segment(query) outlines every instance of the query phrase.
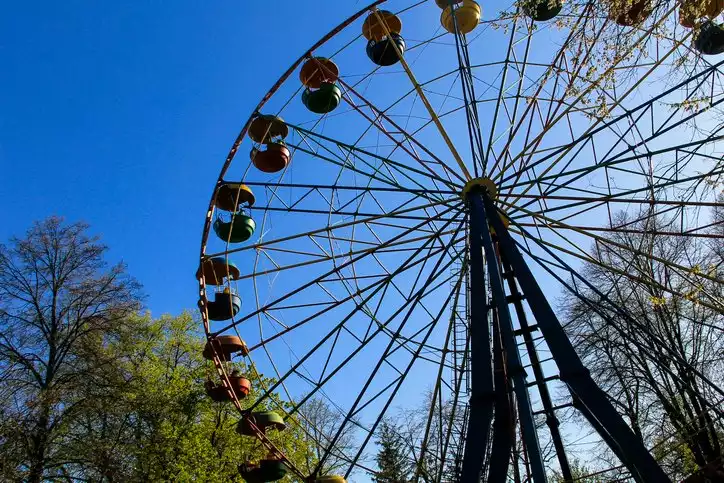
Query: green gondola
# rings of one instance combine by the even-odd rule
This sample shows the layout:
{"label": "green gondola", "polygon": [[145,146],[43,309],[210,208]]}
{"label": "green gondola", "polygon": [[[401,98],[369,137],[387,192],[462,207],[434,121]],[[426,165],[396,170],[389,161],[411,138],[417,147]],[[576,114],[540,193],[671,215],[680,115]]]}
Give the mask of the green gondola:
{"label": "green gondola", "polygon": [[251,217],[246,215],[241,212],[237,212],[232,214],[230,221],[224,221],[220,216],[214,223],[213,228],[218,237],[223,241],[231,243],[240,243],[248,240],[253,235],[255,228],[255,222]]}
{"label": "green gondola", "polygon": [[305,89],[302,95],[302,101],[307,108],[312,112],[319,114],[325,114],[333,111],[339,104],[342,97],[342,93],[340,89],[335,83],[323,82],[317,90]]}
{"label": "green gondola", "polygon": [[283,461],[275,459],[265,459],[260,461],[258,465],[254,464],[247,464],[239,466],[239,471],[244,480],[250,483],[258,483],[276,481],[285,477],[288,471],[288,467]]}

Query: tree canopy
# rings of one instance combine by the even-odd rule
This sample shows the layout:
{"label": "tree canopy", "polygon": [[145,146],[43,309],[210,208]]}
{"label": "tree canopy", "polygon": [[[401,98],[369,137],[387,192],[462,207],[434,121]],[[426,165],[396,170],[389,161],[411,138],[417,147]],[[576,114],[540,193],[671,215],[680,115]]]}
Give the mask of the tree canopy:
{"label": "tree canopy", "polygon": [[[70,224],[57,217],[34,224],[24,238],[14,238],[6,245],[0,245],[0,478],[4,481],[81,481],[110,482],[191,481],[242,481],[237,466],[266,456],[266,451],[257,439],[236,433],[239,414],[232,404],[214,402],[204,393],[204,381],[217,375],[210,362],[201,356],[206,340],[199,330],[200,324],[190,312],[157,318],[141,313],[142,301],[139,284],[127,273],[123,264],[109,265],[105,262],[106,247],[87,233],[88,227],[81,223]],[[326,434],[312,434],[304,424],[288,424],[285,432],[270,431],[269,437],[299,468],[317,464],[319,442]],[[237,362],[233,365],[252,380],[251,394],[241,402],[247,406],[273,381]],[[323,401],[315,403],[316,412],[305,416],[335,423]],[[274,394],[257,410],[284,410],[285,404]],[[331,457],[325,469],[331,471],[339,461]]]}
{"label": "tree canopy", "polygon": [[[595,244],[592,255],[593,261],[585,265],[583,273],[593,288],[581,288],[579,297],[567,296],[563,300],[568,329],[584,362],[591,370],[599,385],[607,392],[638,436],[653,448],[654,455],[671,475],[683,477],[722,458],[722,411],[720,406],[723,368],[721,356],[724,351],[724,311],[713,302],[724,300],[722,290],[721,239],[713,239],[711,243],[692,238],[657,234],[668,222],[662,218],[640,221],[621,215],[614,224],[635,228],[630,232],[615,233],[611,238],[616,244]],[[707,283],[693,282],[687,272],[676,267],[691,267],[697,273],[707,273]]]}

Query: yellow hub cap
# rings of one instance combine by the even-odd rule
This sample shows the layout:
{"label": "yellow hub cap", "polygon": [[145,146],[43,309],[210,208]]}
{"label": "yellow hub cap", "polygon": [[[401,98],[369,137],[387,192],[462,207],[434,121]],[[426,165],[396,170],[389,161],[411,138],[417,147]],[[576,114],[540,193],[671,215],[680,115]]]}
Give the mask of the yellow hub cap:
{"label": "yellow hub cap", "polygon": [[[497,199],[498,195],[498,189],[494,182],[489,178],[476,178],[467,182],[464,186],[461,193],[461,198],[466,199],[469,194],[477,188],[486,191],[493,200]],[[510,221],[504,213],[501,213],[501,219],[506,228],[510,225]],[[495,231],[491,227],[491,231],[494,235]]]}
{"label": "yellow hub cap", "polygon": [[489,178],[474,178],[467,182],[464,186],[461,193],[461,197],[465,199],[473,189],[477,187],[481,188],[486,191],[492,199],[496,199],[498,195],[498,191],[497,187],[493,181]]}

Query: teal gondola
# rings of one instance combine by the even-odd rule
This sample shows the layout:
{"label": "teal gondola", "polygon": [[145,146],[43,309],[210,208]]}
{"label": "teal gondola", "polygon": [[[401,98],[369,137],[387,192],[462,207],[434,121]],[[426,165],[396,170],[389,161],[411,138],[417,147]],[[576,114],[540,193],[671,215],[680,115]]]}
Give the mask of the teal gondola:
{"label": "teal gondola", "polygon": [[220,321],[229,320],[238,313],[241,308],[242,302],[239,295],[230,291],[226,291],[222,292],[216,292],[214,300],[207,303],[207,311],[209,319],[215,321]]}

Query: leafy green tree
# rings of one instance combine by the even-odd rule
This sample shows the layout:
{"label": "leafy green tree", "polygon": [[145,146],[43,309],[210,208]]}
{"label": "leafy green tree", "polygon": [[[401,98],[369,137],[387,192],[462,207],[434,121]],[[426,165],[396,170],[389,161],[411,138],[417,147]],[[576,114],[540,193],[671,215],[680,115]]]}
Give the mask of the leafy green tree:
{"label": "leafy green tree", "polygon": [[[94,481],[241,481],[237,465],[266,457],[267,450],[253,437],[239,435],[235,430],[240,416],[231,403],[214,403],[205,395],[203,387],[205,379],[215,376],[215,369],[201,355],[205,341],[198,333],[199,322],[187,312],[177,317],[165,316],[155,320],[148,315],[135,317],[136,330],[106,349],[117,357],[117,363],[109,377],[126,380],[121,391],[96,398],[97,408],[87,413],[83,422],[69,429],[69,437],[73,442],[72,451],[79,456],[80,463],[73,473]],[[309,459],[316,463],[313,447],[303,427],[292,420],[283,432],[270,431],[269,438],[298,468],[304,469]],[[242,403],[246,408],[274,381],[251,371],[242,364],[235,364],[252,382],[252,391]],[[282,413],[287,406],[275,394],[255,410],[275,410]]]}
{"label": "leafy green tree", "polygon": [[[8,246],[0,245],[0,481],[82,481],[107,482],[202,481],[241,481],[237,465],[266,457],[267,451],[256,438],[240,435],[235,431],[240,416],[233,404],[212,402],[203,389],[205,380],[218,377],[211,363],[201,356],[205,342],[198,320],[186,312],[177,317],[165,316],[156,319],[139,313],[139,284],[125,272],[124,265],[108,266],[103,260],[107,248],[88,235],[86,224],[67,224],[55,217],[35,224],[23,239],[11,239]],[[314,436],[308,425],[289,418],[285,432],[270,431],[269,439],[301,470],[318,462]],[[241,403],[246,408],[275,382],[237,362],[229,370],[237,368],[252,381],[252,392]],[[285,412],[290,407],[274,393],[255,409]]]}

